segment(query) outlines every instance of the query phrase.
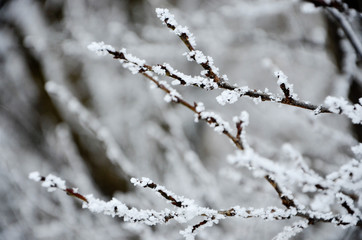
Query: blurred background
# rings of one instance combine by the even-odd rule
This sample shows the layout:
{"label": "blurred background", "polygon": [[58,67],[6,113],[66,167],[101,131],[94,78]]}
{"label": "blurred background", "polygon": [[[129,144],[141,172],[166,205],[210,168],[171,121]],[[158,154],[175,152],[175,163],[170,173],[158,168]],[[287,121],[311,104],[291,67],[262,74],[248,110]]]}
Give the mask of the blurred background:
{"label": "blurred background", "polygon": [[[183,43],[160,22],[155,13],[155,7],[169,8],[180,25],[188,26],[194,35],[199,49],[213,58],[221,74],[226,74],[231,84],[263,90],[267,87],[271,92],[282,94],[273,75],[273,68],[281,69],[288,77],[300,99],[321,105],[328,95],[343,97],[356,103],[362,95],[362,74],[353,49],[333,19],[322,10],[302,1],[278,0],[182,0],[102,0],[2,0],[0,7],[0,239],[119,239],[183,239],[179,232],[188,226],[175,223],[151,227],[138,224],[131,224],[106,216],[92,214],[82,209],[79,201],[65,196],[63,192],[48,193],[38,184],[28,180],[28,172],[39,171],[42,175],[55,174],[67,181],[68,186],[78,187],[83,194],[93,193],[96,197],[106,200],[116,197],[130,206],[159,210],[170,206],[146,189],[136,189],[129,183],[129,177],[148,177],[178,194],[195,200],[199,205],[220,209],[226,209],[236,205],[247,207],[282,206],[276,193],[264,179],[254,178],[250,172],[227,164],[227,155],[236,151],[229,140],[215,132],[203,123],[194,123],[194,116],[187,108],[165,102],[163,91],[150,88],[150,83],[140,75],[133,75],[110,57],[99,57],[86,48],[93,41],[103,41],[118,49],[122,48],[153,65],[166,62],[186,74],[198,75],[202,69],[196,63],[188,62],[182,54],[187,50]],[[362,140],[362,130],[341,115],[318,115],[306,110],[270,103],[259,103],[245,97],[232,105],[220,106],[214,98],[222,92],[180,86],[178,89],[189,102],[204,102],[207,110],[218,112],[228,122],[243,110],[249,111],[250,119],[246,137],[249,143],[259,154],[278,162],[288,162],[286,144],[290,144],[304,156],[310,167],[323,176],[335,170],[353,156],[350,148]],[[198,234],[198,239],[270,239],[293,221],[268,222],[251,219],[229,219]],[[317,224],[298,235],[295,239],[359,239],[361,231],[353,228],[342,230],[330,224]],[[81,108],[72,108],[72,104],[48,93],[44,85],[50,81],[57,83],[76,98],[88,111]],[[351,13],[349,18],[358,36],[362,33],[361,17]],[[353,9],[361,10],[361,1],[344,1]],[[304,194],[295,195],[307,203],[313,200]]]}

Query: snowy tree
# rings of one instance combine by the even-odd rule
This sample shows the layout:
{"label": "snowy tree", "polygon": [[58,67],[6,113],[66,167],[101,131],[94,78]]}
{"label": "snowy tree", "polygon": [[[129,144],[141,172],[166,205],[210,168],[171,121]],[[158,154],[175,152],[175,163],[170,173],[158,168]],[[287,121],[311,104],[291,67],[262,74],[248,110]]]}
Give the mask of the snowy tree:
{"label": "snowy tree", "polygon": [[[361,35],[361,7],[358,1],[200,1],[47,1],[15,0],[2,3],[0,19],[4,23],[0,33],[2,66],[1,105],[1,173],[2,211],[5,217],[1,224],[0,239],[102,239],[106,236],[111,239],[237,239],[241,237],[248,239],[357,239],[361,237],[362,151],[360,126],[362,122],[361,75],[362,48]],[[52,194],[48,194],[27,178],[41,183]]]}

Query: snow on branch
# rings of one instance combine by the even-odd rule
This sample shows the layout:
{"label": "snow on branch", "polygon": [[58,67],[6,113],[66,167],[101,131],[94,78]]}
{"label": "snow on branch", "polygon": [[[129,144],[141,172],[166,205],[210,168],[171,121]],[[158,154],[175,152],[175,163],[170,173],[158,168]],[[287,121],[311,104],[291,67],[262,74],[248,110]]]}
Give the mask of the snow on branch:
{"label": "snow on branch", "polygon": [[202,51],[195,49],[196,44],[195,39],[192,33],[190,33],[187,27],[180,26],[176,21],[173,14],[170,13],[168,9],[157,8],[156,11],[158,18],[182,40],[190,52],[185,54],[189,61],[195,61],[203,67],[205,71],[202,72],[202,74],[209,78],[213,79],[214,82],[219,83],[223,82],[228,78],[226,77],[221,78],[219,75],[219,69],[215,66],[212,58],[203,54]]}
{"label": "snow on branch", "polygon": [[[121,51],[112,51],[108,50],[109,54],[113,55],[114,59],[119,59],[123,66],[124,67],[129,69],[133,73],[140,73],[151,81],[156,84],[157,87],[166,92],[165,100],[168,102],[172,102],[180,104],[191,110],[191,111],[195,113],[195,120],[201,119],[205,121],[211,127],[217,132],[225,135],[233,141],[236,147],[240,149],[244,149],[242,143],[232,134],[232,130],[229,123],[223,120],[220,116],[213,112],[206,112],[203,103],[195,104],[197,103],[192,104],[183,99],[181,95],[166,82],[158,80],[158,79],[154,74],[154,68],[146,64],[144,60],[141,60],[129,54],[126,54],[126,52],[123,48]],[[159,68],[155,71],[162,75],[162,69]]]}
{"label": "snow on branch", "polygon": [[[170,68],[160,66],[159,68],[146,65],[144,60],[140,60],[126,53],[124,49],[118,52],[107,50],[116,59],[120,59],[121,63],[133,73],[140,73],[156,84],[161,89],[170,95],[169,100],[183,105],[191,110],[195,113],[196,119],[203,119],[218,132],[222,133],[229,137],[239,149],[244,150],[245,146],[241,138],[242,128],[242,124],[240,120],[237,124],[237,134],[233,137],[229,124],[213,112],[206,112],[202,103],[192,105],[186,101],[178,94],[173,94],[174,90],[166,83],[157,79],[152,73],[162,75],[166,74],[166,69],[171,77],[179,78],[180,74],[176,76],[175,72],[171,73]],[[288,175],[286,170],[277,165],[266,159],[258,157],[260,161],[259,165],[253,169],[258,176],[262,175],[274,188],[282,202],[288,209],[293,208],[298,209],[298,214],[310,220],[317,221],[334,222],[340,225],[350,225],[345,220],[337,216],[328,216],[326,217],[306,211],[304,206],[297,203],[290,191],[277,184],[275,177],[287,179],[292,179],[297,182],[301,178],[306,177],[302,174],[297,174],[293,177],[294,170]],[[279,77],[281,87],[285,94],[285,98],[278,101],[292,105],[297,101],[292,98],[293,94],[292,87],[288,83],[285,75],[280,72],[277,76]],[[209,218],[192,227],[185,230],[184,234],[190,233],[192,238],[195,231],[204,227],[212,225],[216,221],[215,218]],[[315,179],[321,179],[309,170],[308,175],[314,178],[308,178],[301,184],[312,186],[316,189],[328,189],[328,187],[324,187],[320,184],[316,183]],[[251,153],[251,156],[243,159],[252,159],[256,156],[251,149],[247,149],[242,153],[247,155]],[[321,113],[326,110],[321,107],[316,107],[312,110],[318,109]],[[255,94],[255,92],[251,93],[247,91],[243,94]],[[250,160],[247,160],[249,167],[250,165]],[[181,204],[178,202],[174,201],[175,204]],[[238,91],[245,91],[245,88]],[[270,98],[271,94],[266,95]],[[263,94],[258,91],[257,94]],[[245,119],[245,115],[241,118]],[[275,98],[277,102],[279,99]]]}
{"label": "snow on branch", "polygon": [[[235,135],[229,123],[216,113],[205,110],[204,103],[188,102],[170,85],[196,86],[208,90],[220,88],[225,89],[216,99],[222,105],[235,102],[244,95],[260,101],[270,101],[312,110],[316,113],[332,113],[343,114],[351,118],[353,123],[362,123],[362,109],[361,104],[349,105],[346,100],[328,97],[325,102],[328,107],[313,105],[299,100],[285,74],[280,71],[275,72],[280,87],[285,97],[265,91],[256,90],[245,87],[232,86],[225,81],[227,77],[220,77],[218,68],[214,66],[213,59],[195,48],[196,44],[193,34],[185,27],[179,25],[168,9],[157,8],[156,12],[161,21],[177,35],[178,35],[190,51],[185,54],[187,59],[195,62],[204,68],[200,76],[191,76],[178,71],[166,63],[152,66],[146,64],[146,61],[127,53],[125,49],[118,51],[103,42],[90,44],[87,48],[102,56],[109,54],[133,74],[142,74],[166,94],[164,101],[183,105],[195,114],[195,121],[203,120],[217,132],[226,135],[233,143],[238,150],[233,156],[229,156],[228,161],[236,166],[243,166],[251,170],[256,177],[263,177],[274,189],[281,201],[284,208],[269,207],[260,209],[246,208],[236,206],[226,210],[217,210],[199,206],[191,199],[179,196],[160,185],[147,178],[132,178],[131,182],[136,186],[150,189],[171,204],[173,209],[166,208],[160,211],[130,208],[116,198],[107,202],[96,198],[91,195],[83,195],[73,188],[67,188],[64,181],[57,177],[50,175],[43,177],[36,172],[30,174],[29,178],[35,181],[42,181],[42,186],[51,191],[58,189],[83,201],[83,207],[95,213],[121,217],[124,221],[133,222],[139,222],[149,225],[164,224],[172,219],[180,223],[186,223],[201,217],[202,221],[189,226],[184,230],[180,232],[186,239],[194,239],[197,233],[206,227],[210,227],[227,217],[248,218],[260,218],[266,220],[281,220],[293,217],[299,217],[304,219],[284,228],[282,233],[278,234],[274,239],[287,239],[299,233],[309,225],[319,222],[333,223],[341,227],[362,226],[361,214],[358,208],[354,206],[353,191],[360,190],[361,186],[362,170],[361,161],[354,159],[344,165],[337,171],[324,178],[320,176],[307,166],[301,155],[292,149],[288,148],[289,157],[294,159],[295,163],[292,167],[283,165],[258,155],[246,142],[245,129],[249,122],[248,113],[243,111],[239,116],[233,118],[236,130]],[[46,86],[47,91],[56,97],[68,107],[69,111],[77,116],[81,122],[103,142],[108,153],[118,162],[123,162],[127,173],[132,173],[131,166],[128,161],[119,161],[122,157],[121,153],[114,154],[110,149],[115,149],[115,141],[105,129],[100,124],[66,89],[50,81]],[[303,191],[315,194],[322,193],[327,195],[327,201],[328,206],[323,209],[299,203],[293,193],[289,190],[292,184],[297,184]],[[338,206],[343,208],[346,214],[326,212],[332,199],[337,199]],[[165,81],[159,80],[158,76],[166,76],[173,79],[171,85]],[[361,147],[355,147],[353,152],[362,153]]]}
{"label": "snow on branch", "polygon": [[[264,177],[273,187],[281,200],[283,205],[288,209],[296,209],[298,216],[303,217],[313,222],[327,222],[334,223],[339,226],[347,227],[357,225],[362,227],[361,214],[358,209],[353,206],[353,200],[350,196],[345,194],[344,190],[352,191],[352,195],[361,189],[362,172],[361,163],[354,159],[349,163],[343,165],[339,171],[331,174],[324,179],[311,170],[300,164],[301,159],[296,166],[297,168],[289,168],[265,158],[259,156],[250,147],[242,151],[237,151],[236,155],[227,157],[229,162],[238,166],[244,166],[250,169],[256,177]],[[289,190],[279,183],[288,183],[289,185],[296,183],[302,188],[304,192],[323,192],[322,196],[330,198],[323,201],[324,206],[320,206],[321,198],[316,197],[316,201],[320,201],[318,205],[314,204],[316,211],[308,210],[308,207],[303,205],[298,202]],[[346,215],[334,215],[331,213],[324,214],[325,209],[330,209],[329,204],[335,203],[334,198],[344,208],[348,211]]]}
{"label": "snow on branch", "polygon": [[193,200],[174,194],[163,186],[158,185],[148,178],[137,179],[132,177],[131,181],[134,185],[151,189],[174,206],[174,210],[166,208],[162,211],[158,211],[145,209],[130,208],[125,204],[114,198],[109,201],[105,201],[95,198],[92,194],[86,195],[80,194],[77,188],[68,188],[63,180],[55,176],[50,174],[46,177],[41,176],[38,172],[33,172],[29,174],[29,178],[36,182],[42,182],[42,186],[48,189],[49,192],[60,190],[71,196],[83,201],[83,208],[95,213],[99,213],[115,217],[120,217],[126,222],[136,222],[148,225],[164,224],[172,219],[180,223],[187,223],[199,216],[205,219],[197,224],[188,226],[186,229],[179,232],[187,239],[194,239],[197,234],[206,227],[210,227],[227,217],[233,217],[242,219],[253,218],[258,218],[269,221],[278,220],[284,220],[297,215],[296,209],[282,209],[275,207],[262,208],[258,209],[235,206],[227,210],[216,210],[199,206],[195,204]]}
{"label": "snow on branch", "polygon": [[359,104],[350,105],[344,98],[340,98],[328,96],[325,100],[325,104],[329,109],[332,112],[345,115],[355,124],[362,124],[362,98],[359,99]]}
{"label": "snow on branch", "polygon": [[246,139],[246,133],[245,129],[249,124],[249,116],[248,112],[244,111],[242,111],[240,115],[241,116],[237,116],[233,117],[233,121],[236,125],[237,132],[236,137],[243,145],[246,149],[248,146]]}
{"label": "snow on branch", "polygon": [[162,64],[158,64],[157,66],[153,66],[152,69],[153,72],[162,76],[165,75],[174,79],[176,80],[172,81],[172,85],[183,85],[187,86],[191,85],[199,87],[208,90],[212,90],[218,88],[218,87],[217,83],[216,83],[209,78],[207,78],[200,76],[193,76],[187,75],[172,68],[170,64],[166,63]]}
{"label": "snow on branch", "polygon": [[136,186],[138,186],[151,189],[158,194],[169,201],[171,204],[177,207],[187,207],[193,205],[194,205],[194,201],[190,199],[185,198],[181,196],[178,196],[165,188],[165,187],[157,185],[152,180],[143,177],[142,179],[131,178],[131,183],[132,183]]}
{"label": "snow on branch", "polygon": [[88,200],[82,195],[78,193],[78,189],[76,188],[69,188],[65,186],[66,182],[60,178],[51,174],[50,173],[47,177],[41,176],[38,172],[34,171],[36,172],[31,172],[28,177],[32,180],[36,182],[42,182],[42,187],[47,188],[48,193],[49,192],[53,192],[58,189],[63,191],[67,193],[69,195],[79,199],[87,203],[88,203]]}
{"label": "snow on branch", "polygon": [[103,56],[107,55],[108,51],[112,51],[116,50],[110,45],[106,45],[103,41],[101,42],[92,42],[92,43],[88,45],[88,49],[91,51],[95,52],[98,56]]}
{"label": "snow on branch", "polygon": [[308,221],[306,220],[300,220],[302,221],[294,222],[292,226],[288,226],[283,229],[284,230],[272,239],[273,240],[285,240],[289,239],[297,234],[301,232],[306,228],[308,227]]}
{"label": "snow on branch", "polygon": [[[318,110],[318,113],[330,113],[330,111],[322,106],[316,106],[306,102],[296,100],[297,95],[289,91],[292,91],[291,85],[284,83],[279,85],[286,88],[284,89],[289,92],[285,98],[280,98],[269,93],[258,90],[249,89],[248,87],[241,87],[233,86],[226,82],[227,76],[220,77],[218,68],[214,66],[213,59],[209,56],[205,56],[202,51],[194,49],[195,46],[190,39],[194,39],[193,35],[188,31],[187,27],[180,27],[175,20],[174,15],[170,14],[169,10],[157,8],[156,11],[157,15],[164,24],[178,35],[187,47],[190,52],[185,54],[188,60],[196,62],[204,68],[203,75],[211,79],[221,88],[227,89],[221,95],[216,98],[218,102],[223,105],[226,103],[233,103],[237,101],[237,99],[243,96],[247,96],[258,99],[262,101],[271,101],[311,110]],[[178,29],[187,29],[183,32]],[[288,93],[283,90],[284,94]]]}
{"label": "snow on branch", "polygon": [[195,39],[193,35],[188,29],[187,27],[179,25],[176,21],[173,14],[170,13],[168,9],[156,8],[157,17],[165,24],[177,35],[181,38],[185,39],[189,45],[189,49],[193,49],[196,45],[196,43]]}
{"label": "snow on branch", "polygon": [[290,84],[288,81],[288,77],[281,71],[277,71],[273,73],[278,79],[278,81],[277,82],[283,92],[286,99],[295,100],[297,100],[297,96],[293,91],[293,84]]}

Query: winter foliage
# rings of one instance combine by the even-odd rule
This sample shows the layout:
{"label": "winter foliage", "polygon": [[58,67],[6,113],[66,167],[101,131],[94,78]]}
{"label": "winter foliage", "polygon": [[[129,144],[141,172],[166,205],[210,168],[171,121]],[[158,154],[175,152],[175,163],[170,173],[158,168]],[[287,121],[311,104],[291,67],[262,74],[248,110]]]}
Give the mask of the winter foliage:
{"label": "winter foliage", "polygon": [[[4,110],[0,138],[4,143],[0,177],[5,180],[1,192],[7,194],[2,203],[11,210],[1,225],[1,238],[8,239],[79,239],[207,239],[355,239],[361,236],[362,220],[362,144],[355,139],[356,132],[349,127],[362,125],[362,97],[357,101],[347,100],[347,79],[361,79],[360,38],[354,24],[360,20],[360,13],[341,1],[256,1],[252,4],[246,1],[225,3],[211,2],[219,10],[208,15],[208,10],[195,7],[199,1],[191,1],[192,10],[179,11],[175,8],[157,7],[155,1],[147,1],[156,11],[148,17],[156,23],[137,23],[129,30],[118,11],[94,1],[66,1],[63,24],[71,37],[56,50],[47,36],[49,30],[40,7],[35,1],[16,1],[4,5],[7,11],[3,18],[13,29],[24,32],[24,56],[37,56],[42,70],[12,71],[26,66],[26,61],[8,54],[3,76],[9,79],[17,79],[15,85],[22,95],[7,107],[25,106],[21,113],[30,116],[23,124],[15,112]],[[325,53],[327,38],[320,17],[325,13],[338,24],[341,44],[345,55],[339,75],[313,67],[332,68],[333,63]],[[295,32],[284,34],[268,22],[268,17],[276,15],[293,18],[291,12],[295,7],[311,26],[316,21],[314,38],[306,39]],[[12,51],[13,34],[0,36],[1,52]],[[255,22],[256,26],[237,35],[235,22],[243,20]],[[302,43],[313,48],[308,52],[291,46],[300,38]],[[29,75],[38,81],[35,85],[19,82]],[[207,37],[213,24],[217,26],[217,36]],[[139,21],[140,6],[129,18]],[[226,22],[215,20],[216,14],[224,15]],[[26,9],[33,20],[31,24],[23,13]],[[51,194],[46,194],[33,182],[37,182]],[[61,60],[61,53],[70,58],[69,62]],[[148,6],[143,13],[149,15],[152,11]],[[12,218],[16,223],[14,229],[9,226]],[[40,105],[39,114],[30,114]],[[24,131],[13,134],[19,125]],[[93,36],[93,26],[101,26]],[[1,90],[14,87],[5,83]],[[125,7],[134,3],[116,3]],[[259,56],[256,65],[253,53]],[[290,58],[297,52],[297,61]],[[313,11],[300,10],[313,7]],[[288,48],[276,41],[285,42]],[[4,91],[3,100],[9,95]],[[179,22],[193,27],[182,26]]]}

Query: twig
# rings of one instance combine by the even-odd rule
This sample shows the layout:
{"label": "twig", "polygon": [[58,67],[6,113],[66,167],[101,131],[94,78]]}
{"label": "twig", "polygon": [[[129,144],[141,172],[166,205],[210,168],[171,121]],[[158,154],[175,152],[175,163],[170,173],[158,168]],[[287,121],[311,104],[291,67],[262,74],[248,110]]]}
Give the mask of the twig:
{"label": "twig", "polygon": [[[238,86],[233,86],[228,83],[223,79],[218,76],[213,69],[216,68],[212,65],[210,63],[209,57],[204,56],[201,51],[195,49],[190,41],[190,36],[187,34],[191,34],[187,31],[180,33],[179,31],[175,31],[178,27],[178,23],[174,20],[173,16],[163,9],[162,9],[157,12],[159,17],[169,29],[173,30],[179,37],[189,50],[192,54],[188,56],[202,66],[207,72],[206,76],[214,80],[220,89],[221,88],[234,91],[238,89]],[[248,89],[248,90],[242,92],[238,97],[247,96],[254,98],[259,98],[263,101],[270,101],[293,106],[314,111],[318,110],[318,113],[332,113],[328,109],[322,106],[318,106],[308,103],[301,101],[295,100],[287,97],[281,98],[276,97],[271,94],[263,92],[259,90]],[[197,53],[203,57],[207,61],[198,61],[195,53]],[[177,76],[170,74],[168,76],[172,77],[176,79],[180,80]]]}
{"label": "twig", "polygon": [[282,204],[287,208],[297,208],[297,206],[294,201],[294,200],[285,195],[278,184],[277,183],[277,182],[268,175],[267,174],[264,178],[270,183],[278,194],[280,199],[282,200]]}
{"label": "twig", "polygon": [[[218,82],[217,85],[220,88],[229,90],[234,91],[239,97],[246,96],[253,98],[258,98],[262,101],[267,101],[274,102],[297,107],[305,109],[314,111],[318,110],[318,113],[332,113],[327,107],[319,106],[302,101],[293,99],[289,97],[280,98],[270,93],[263,92],[259,90],[249,89],[244,90],[239,92],[240,87],[230,85],[226,82]],[[170,77],[179,81],[182,85],[186,85],[186,81],[185,81],[179,76],[175,74],[170,72],[166,66],[158,64],[161,69],[165,70],[165,74]],[[110,50],[107,50],[109,54],[113,55],[114,59],[120,59],[134,64],[138,64],[127,59],[126,59],[125,55],[121,52],[114,51]],[[140,68],[139,73],[140,73],[148,78],[150,76],[143,74],[147,71],[155,72],[153,67],[144,63]],[[204,88],[205,85],[191,84],[198,87]]]}
{"label": "twig", "polygon": [[[114,56],[115,59],[119,59],[127,63],[131,63],[137,66],[139,70],[137,71],[141,74],[157,85],[158,89],[159,88],[168,94],[173,94],[169,87],[168,87],[149,74],[148,70],[153,68],[145,64],[139,66],[139,63],[132,61],[130,61],[122,51],[117,51],[107,50],[110,54]],[[189,109],[196,114],[197,114],[198,118],[203,120],[207,122],[208,124],[213,126],[218,127],[222,125],[215,117],[211,116],[206,117],[202,115],[203,111],[198,111],[198,106],[196,103],[192,104],[184,100],[181,96],[177,95],[173,95],[172,101],[182,105]],[[222,133],[232,140],[232,141],[238,149],[243,150],[244,148],[242,142],[232,135],[230,131],[224,128],[222,131]]]}

